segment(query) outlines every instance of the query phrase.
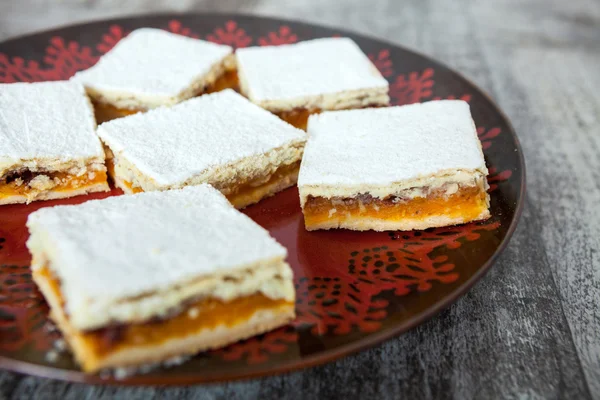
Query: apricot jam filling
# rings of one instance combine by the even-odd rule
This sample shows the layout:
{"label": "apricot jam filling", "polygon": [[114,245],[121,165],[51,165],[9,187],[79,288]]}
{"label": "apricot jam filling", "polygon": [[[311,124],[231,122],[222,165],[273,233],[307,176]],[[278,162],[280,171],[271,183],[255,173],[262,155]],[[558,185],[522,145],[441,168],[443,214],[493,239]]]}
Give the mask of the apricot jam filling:
{"label": "apricot jam filling", "polygon": [[122,184],[128,188],[132,193],[140,193],[145,191],[140,187],[134,187],[132,183],[127,181],[122,181]]}
{"label": "apricot jam filling", "polygon": [[408,219],[419,220],[434,216],[445,216],[451,218],[462,218],[467,221],[477,218],[487,207],[486,192],[478,186],[461,188],[452,195],[445,195],[445,191],[436,191],[425,197],[417,197],[406,199],[395,197],[390,197],[383,199],[376,198],[369,195],[360,195],[355,198],[328,198],[308,196],[304,206],[305,221],[308,226],[328,221],[343,221],[354,218],[372,218],[393,221]]}
{"label": "apricot jam filling", "polygon": [[130,109],[118,108],[112,105],[100,102],[93,102],[95,117],[98,124],[137,113],[147,111],[143,109]]}
{"label": "apricot jam filling", "polygon": [[[279,118],[287,122],[295,127],[303,130],[307,129],[308,118],[314,114],[318,114],[325,111],[319,108],[313,108],[309,109],[305,108],[297,108],[290,110],[286,111],[274,112]],[[381,104],[369,104],[358,108],[366,108],[381,107]]]}
{"label": "apricot jam filling", "polygon": [[[226,302],[215,298],[205,298],[188,303],[175,315],[162,319],[157,318],[146,322],[114,325],[96,330],[76,333],[78,339],[83,341],[95,356],[104,356],[128,347],[149,346],[155,346],[172,339],[180,338],[195,334],[205,329],[213,329],[219,326],[231,327],[244,322],[251,318],[254,313],[260,310],[267,310],[278,311],[294,306],[294,303],[282,299],[274,300],[259,293]],[[60,304],[64,307],[64,302],[60,290],[60,284],[46,266],[35,272],[46,279],[55,296],[60,299]]]}
{"label": "apricot jam filling", "polygon": [[[105,171],[95,171],[91,172],[92,176],[87,172],[80,176],[73,175],[63,172],[33,172],[28,170],[24,170],[7,175],[0,182],[0,198],[3,198],[17,195],[26,195],[34,191],[42,192],[46,190],[51,190],[52,192],[69,191],[102,183],[107,181],[107,176]],[[48,179],[39,180],[39,176],[44,176]]]}
{"label": "apricot jam filling", "polygon": [[229,201],[236,207],[242,206],[249,199],[255,198],[253,202],[259,201],[261,198],[270,193],[262,193],[267,189],[276,186],[278,182],[288,177],[298,173],[300,165],[300,161],[279,167],[268,179],[266,182],[262,183],[255,181],[247,182],[240,184],[232,189],[226,196]]}
{"label": "apricot jam filling", "polygon": [[237,70],[233,69],[228,69],[218,78],[211,84],[210,84],[203,90],[202,94],[208,94],[224,90],[230,88],[239,91],[239,81],[238,77]]}
{"label": "apricot jam filling", "polygon": [[293,126],[300,129],[307,130],[307,125],[308,119],[310,115],[315,114],[322,112],[322,109],[315,109],[298,108],[291,110],[287,111],[275,112],[276,115],[281,119],[287,122]]}

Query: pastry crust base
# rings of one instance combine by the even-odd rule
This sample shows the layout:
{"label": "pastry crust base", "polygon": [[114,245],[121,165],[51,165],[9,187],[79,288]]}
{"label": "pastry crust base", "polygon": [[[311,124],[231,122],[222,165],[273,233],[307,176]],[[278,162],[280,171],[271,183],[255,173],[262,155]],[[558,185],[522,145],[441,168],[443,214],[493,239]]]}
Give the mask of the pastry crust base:
{"label": "pastry crust base", "polygon": [[106,192],[110,190],[108,183],[99,183],[93,185],[82,187],[74,190],[41,192],[36,194],[34,198],[29,198],[24,195],[16,195],[5,197],[0,199],[0,205],[15,204],[27,204],[33,201],[50,200],[68,198],[98,192]]}
{"label": "pastry crust base", "polygon": [[[289,306],[286,310],[280,309],[275,312],[267,310],[256,311],[247,321],[231,327],[220,326],[214,329],[204,330],[197,334],[171,340],[155,346],[143,347],[131,347],[112,354],[87,367],[81,362],[85,372],[96,372],[101,369],[123,367],[159,363],[180,355],[193,355],[205,351],[222,347],[272,330],[290,323],[295,317],[293,306]],[[67,342],[71,344],[68,334],[66,334]],[[65,332],[58,323],[60,329]]]}
{"label": "pastry crust base", "polygon": [[[33,274],[34,279],[50,306],[51,310],[50,316],[60,329],[82,368],[86,372],[97,372],[102,369],[135,366],[158,363],[176,356],[191,355],[199,352],[224,346],[287,324],[295,318],[294,302],[287,302],[271,308],[258,309],[245,319],[230,326],[224,323],[210,328],[200,328],[195,332],[179,337],[164,340],[154,344],[121,346],[114,350],[102,354],[86,340],[85,334],[78,331],[72,326],[63,310],[62,301],[54,288],[51,280],[37,270]],[[200,313],[198,319],[203,318]]]}
{"label": "pastry crust base", "polygon": [[384,231],[389,230],[418,230],[436,227],[455,225],[489,218],[489,196],[486,191],[484,184],[476,186],[459,188],[453,193],[447,194],[440,189],[430,197],[417,196],[409,199],[402,199],[396,203],[375,198],[366,199],[341,197],[348,200],[337,200],[337,204],[331,199],[319,198],[318,202],[310,198],[303,203],[303,209],[305,224],[307,230],[329,229],[342,228],[361,231],[366,230]]}
{"label": "pastry crust base", "polygon": [[307,231],[336,229],[339,228],[360,231],[374,230],[375,231],[393,231],[397,230],[402,231],[419,230],[423,230],[428,228],[458,225],[470,222],[485,220],[491,216],[488,210],[483,210],[480,215],[473,219],[467,219],[460,217],[451,217],[441,216],[429,217],[421,219],[408,219],[396,221],[369,217],[353,217],[342,222],[338,221],[325,221],[308,225],[306,227]]}
{"label": "pastry crust base", "polygon": [[[97,175],[95,179],[90,180],[88,184],[77,185],[76,187],[70,187],[68,182],[66,187],[59,184],[50,183],[47,189],[40,188],[36,189],[28,187],[13,194],[0,194],[0,205],[25,203],[28,204],[35,201],[58,199],[67,198],[97,192],[105,192],[110,190],[107,180],[106,171],[90,171]],[[52,172],[40,172],[39,175],[52,175]],[[28,185],[24,183],[23,185]]]}

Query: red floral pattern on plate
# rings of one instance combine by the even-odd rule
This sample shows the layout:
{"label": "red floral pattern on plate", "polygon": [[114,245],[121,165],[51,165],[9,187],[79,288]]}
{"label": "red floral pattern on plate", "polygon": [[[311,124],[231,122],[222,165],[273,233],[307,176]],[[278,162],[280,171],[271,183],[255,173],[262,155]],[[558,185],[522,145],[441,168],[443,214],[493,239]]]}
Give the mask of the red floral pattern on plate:
{"label": "red floral pattern on plate", "polygon": [[423,231],[399,232],[390,232],[389,236],[394,241],[399,241],[398,246],[385,246],[370,248],[353,252],[348,266],[349,272],[357,277],[357,286],[360,291],[368,292],[371,296],[375,296],[386,290],[393,290],[395,295],[404,296],[415,290],[422,292],[430,290],[432,282],[451,283],[457,280],[460,275],[455,270],[455,265],[449,262],[447,255],[435,255],[433,250],[439,250],[444,247],[454,250],[460,247],[464,241],[474,241],[480,238],[480,232],[496,230],[500,223],[487,221],[483,223],[475,223],[459,226],[440,228]]}
{"label": "red floral pattern on plate", "polygon": [[258,364],[267,361],[272,354],[285,353],[288,349],[290,343],[295,343],[298,339],[298,335],[296,331],[289,327],[284,327],[237,343],[234,345],[213,351],[212,353],[228,361],[243,359],[249,364]]}
{"label": "red floral pattern on plate", "polygon": [[329,333],[340,335],[348,334],[355,328],[362,332],[370,332],[377,331],[381,326],[379,321],[387,316],[385,309],[387,302],[383,300],[375,300],[368,296],[364,296],[354,283],[343,280],[338,277],[333,278],[325,277],[315,277],[311,279],[304,277],[297,280],[296,286],[297,296],[296,308],[297,312],[297,318],[293,325],[298,327],[311,326],[311,332],[315,335],[323,335]]}
{"label": "red floral pattern on plate", "polygon": [[180,21],[176,20],[171,20],[168,24],[168,31],[181,35],[190,37],[198,39],[200,36],[197,34],[192,32],[191,29],[183,26]]}
{"label": "red floral pattern on plate", "polygon": [[432,68],[427,68],[420,72],[411,72],[407,74],[399,74],[390,86],[390,96],[392,105],[403,105],[421,102],[432,95],[432,89],[434,85],[434,79],[433,81],[434,71]]}
{"label": "red floral pattern on plate", "polygon": [[498,187],[498,183],[508,180],[512,175],[512,170],[506,170],[498,172],[495,167],[488,168],[489,172],[488,178],[487,178],[489,186],[488,192],[494,192]]}
{"label": "red floral pattern on plate", "polygon": [[45,76],[46,80],[57,80],[70,78],[76,72],[90,67],[96,63],[98,58],[96,55],[93,55],[90,48],[86,46],[80,46],[77,42],[71,41],[67,43],[63,38],[56,36],[50,39],[50,44],[46,50],[46,56],[43,61],[50,67],[46,72]]}
{"label": "red floral pattern on plate", "polygon": [[108,32],[102,36],[102,42],[97,45],[96,48],[99,52],[103,54],[109,51],[122,39],[127,36],[129,32],[126,32],[121,26],[117,25],[113,25],[109,27]]}
{"label": "red floral pattern on plate", "polygon": [[385,246],[382,252],[379,247],[367,249],[362,252],[357,252],[361,259],[352,258],[349,268],[351,272],[357,274],[359,289],[371,291],[372,295],[376,295],[384,290],[394,290],[394,295],[401,296],[409,294],[413,287],[420,292],[430,290],[432,281],[437,281],[441,283],[452,283],[458,279],[458,273],[453,272],[455,264],[446,263],[448,256],[440,256],[431,258],[419,251],[415,252],[404,248],[390,250]]}
{"label": "red floral pattern on plate", "polygon": [[0,82],[3,83],[28,82],[33,82],[42,81],[46,79],[45,75],[37,61],[27,61],[19,57],[15,57],[9,58],[7,55],[0,53]]}
{"label": "red floral pattern on plate", "polygon": [[[447,256],[434,254],[444,248],[455,250],[461,247],[463,243],[478,240],[484,231],[492,231],[498,228],[499,221],[488,221],[460,226],[410,232],[388,232],[393,244],[398,240],[398,245],[385,245],[351,252],[348,267],[350,276],[330,277],[296,278],[296,307],[297,317],[293,324],[298,330],[307,325],[313,335],[320,336],[329,334],[344,335],[351,333],[355,329],[364,333],[375,332],[381,328],[381,320],[387,316],[388,301],[377,297],[384,291],[393,291],[396,296],[405,296],[414,291],[425,292],[431,289],[433,282],[448,284],[455,282],[459,276],[455,264],[449,262]],[[239,344],[235,344],[218,353],[222,358],[227,353],[227,359],[241,358],[250,351],[262,353],[262,343],[253,340],[256,349],[249,350],[247,342],[242,350],[235,350]],[[294,340],[288,340],[287,345],[293,344]]]}
{"label": "red floral pattern on plate", "polygon": [[31,346],[37,350],[44,351],[50,349],[54,340],[58,338],[58,333],[50,333],[44,329],[47,319],[48,308],[32,280],[28,266],[8,265],[0,265],[0,349],[8,351],[14,351],[26,346]]}
{"label": "red floral pattern on plate", "polygon": [[77,71],[88,68],[96,63],[98,57],[92,54],[91,49],[85,46],[81,46],[77,43],[73,41],[66,43],[62,37],[55,36],[50,39],[49,45],[46,49],[46,55],[44,58],[44,68],[37,61],[26,61],[19,57],[10,58],[6,55],[0,53],[0,83],[27,82],[52,81],[70,78]]}
{"label": "red floral pattern on plate", "polygon": [[492,144],[492,140],[496,137],[501,133],[501,129],[497,127],[492,128],[487,130],[483,127],[477,127],[477,133],[482,145],[483,150],[486,150],[490,148]]}
{"label": "red floral pattern on plate", "polygon": [[277,45],[297,43],[298,39],[297,35],[293,33],[289,27],[283,24],[276,32],[270,32],[265,36],[259,38],[257,43],[261,46]]}
{"label": "red floral pattern on plate", "polygon": [[215,43],[228,45],[233,47],[240,48],[249,46],[252,42],[252,38],[246,34],[245,30],[239,27],[235,21],[230,20],[226,22],[224,27],[215,28],[214,32],[206,36],[207,40],[211,41]]}
{"label": "red floral pattern on plate", "polygon": [[390,58],[390,53],[388,49],[384,49],[375,54],[369,54],[369,58],[378,69],[384,77],[389,77],[393,75],[393,67],[392,62]]}

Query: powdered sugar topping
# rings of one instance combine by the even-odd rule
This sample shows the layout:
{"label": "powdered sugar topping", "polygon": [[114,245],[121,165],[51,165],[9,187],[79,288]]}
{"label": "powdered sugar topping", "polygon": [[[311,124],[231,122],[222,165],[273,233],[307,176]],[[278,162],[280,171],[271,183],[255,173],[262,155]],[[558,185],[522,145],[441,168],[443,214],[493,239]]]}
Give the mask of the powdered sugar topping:
{"label": "powdered sugar topping", "polygon": [[303,142],[307,136],[304,132],[291,126],[270,113],[253,104],[230,89],[210,95],[206,95],[183,102],[170,108],[165,107],[111,121],[100,126],[97,133],[118,157],[124,157],[143,173],[163,185],[176,185],[209,168],[221,166],[252,156],[263,154],[273,149],[295,142]]}
{"label": "powdered sugar topping", "polygon": [[21,160],[43,159],[59,159],[63,161],[74,159],[103,156],[102,147],[95,133],[95,121],[93,111],[82,86],[72,82],[61,81],[59,82],[25,83],[0,84],[0,166],[17,163]]}
{"label": "powdered sugar topping", "polygon": [[131,94],[166,96],[175,96],[190,86],[197,79],[208,72],[212,66],[233,52],[231,47],[178,35],[157,29],[143,28],[134,31],[124,38],[109,52],[102,57],[95,66],[76,74],[73,79],[99,91],[105,90],[118,91]]}
{"label": "powdered sugar topping", "polygon": [[94,303],[135,296],[189,282],[194,279],[214,273],[239,269],[264,260],[283,259],[287,251],[271,237],[267,231],[233,208],[221,193],[206,184],[178,190],[151,192],[89,201],[80,205],[45,208],[31,214],[27,224],[35,239],[44,238],[44,249],[51,263],[50,267],[61,282],[61,291],[71,314]]}
{"label": "powdered sugar topping", "polygon": [[362,185],[386,185],[432,175],[459,170],[487,172],[480,144],[468,105],[465,101],[443,100],[397,107],[329,112],[309,117],[308,129],[309,136],[301,166],[298,185],[337,185],[350,187]]}
{"label": "powdered sugar topping", "polygon": [[244,76],[248,86],[249,96],[253,101],[293,99],[301,97],[325,95],[365,89],[388,87],[388,83],[356,44],[349,38],[322,38],[288,45],[244,48],[237,50],[236,55],[238,62],[239,74]]}

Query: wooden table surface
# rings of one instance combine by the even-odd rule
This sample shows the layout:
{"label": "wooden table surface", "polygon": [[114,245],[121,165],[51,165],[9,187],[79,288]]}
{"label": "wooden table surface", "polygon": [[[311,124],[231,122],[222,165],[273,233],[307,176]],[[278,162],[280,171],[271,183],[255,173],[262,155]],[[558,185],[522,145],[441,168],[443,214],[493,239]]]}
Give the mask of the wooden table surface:
{"label": "wooden table surface", "polygon": [[70,384],[0,371],[0,398],[110,398],[147,399],[336,398],[454,398],[465,399],[520,398],[600,399],[600,2],[596,0],[400,1],[336,0],[184,0],[176,1],[160,0],[3,0],[0,4],[0,39],[73,22],[160,11],[236,11],[297,19],[344,28],[380,37],[419,51],[445,63],[468,76],[492,96],[512,120],[523,145],[527,164],[528,191],[525,210],[512,242],[488,275],[455,305],[427,323],[380,346],[327,365],[281,376],[229,384],[180,388],[119,388]]}

